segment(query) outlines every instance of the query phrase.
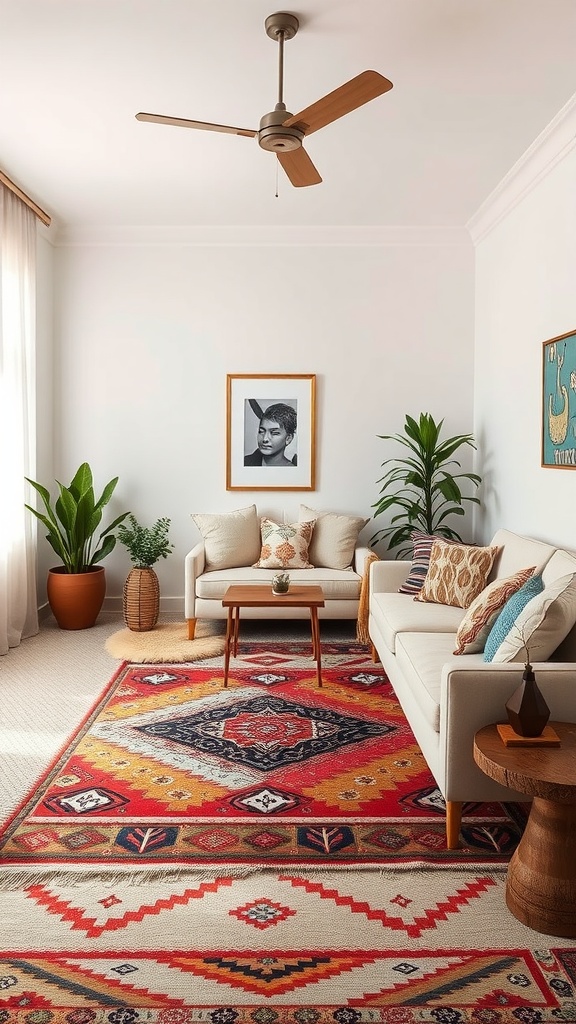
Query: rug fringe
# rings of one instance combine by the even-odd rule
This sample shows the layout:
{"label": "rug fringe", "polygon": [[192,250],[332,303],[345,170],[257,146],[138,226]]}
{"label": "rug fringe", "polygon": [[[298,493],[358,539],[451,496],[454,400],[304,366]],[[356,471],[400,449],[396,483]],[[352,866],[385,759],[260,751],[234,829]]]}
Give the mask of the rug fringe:
{"label": "rug fringe", "polygon": [[144,867],[116,868],[89,868],[81,869],[72,867],[68,869],[62,864],[57,867],[30,869],[16,868],[13,873],[9,869],[5,869],[0,876],[0,891],[10,891],[22,889],[29,886],[50,883],[56,879],[67,884],[77,886],[97,881],[101,884],[112,886],[121,883],[137,886],[158,882],[176,882],[193,879],[199,882],[211,880],[217,877],[245,878],[259,871],[258,866],[242,865],[234,866],[230,869],[222,866],[194,868],[156,868]]}
{"label": "rug fringe", "polygon": [[480,862],[444,865],[425,862],[411,862],[406,864],[386,866],[379,864],[344,865],[340,864],[314,865],[279,864],[233,865],[207,865],[199,867],[153,867],[83,868],[60,865],[49,868],[15,868],[5,867],[0,874],[0,890],[5,892],[21,890],[31,886],[49,884],[57,880],[73,886],[79,886],[98,881],[99,885],[116,885],[121,883],[137,886],[158,882],[163,883],[198,882],[211,881],[215,878],[245,879],[255,874],[275,874],[304,876],[310,880],[324,880],[327,876],[335,874],[371,874],[381,879],[392,879],[410,872],[450,871],[460,874],[469,873],[498,878],[507,872],[507,864],[484,864]]}

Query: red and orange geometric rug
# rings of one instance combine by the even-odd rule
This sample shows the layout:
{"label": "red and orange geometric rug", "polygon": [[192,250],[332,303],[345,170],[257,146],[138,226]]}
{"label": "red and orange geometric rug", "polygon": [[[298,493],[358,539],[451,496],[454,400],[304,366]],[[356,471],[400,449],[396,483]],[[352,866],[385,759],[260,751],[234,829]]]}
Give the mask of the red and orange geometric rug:
{"label": "red and orange geometric rug", "polygon": [[19,810],[0,838],[0,854],[4,867],[50,872],[55,866],[124,865],[151,870],[173,866],[408,865],[415,863],[505,864],[520,838],[525,818],[524,805],[472,804],[465,806],[461,849],[446,853],[444,803],[381,667],[370,660],[365,647],[354,643],[324,643],[323,687],[319,690],[307,643],[277,644],[242,644],[226,690],[222,684],[222,658],[186,665],[123,665],[99,702],[40,785]]}
{"label": "red and orange geometric rug", "polygon": [[442,801],[384,675],[356,644],[324,644],[324,686],[319,692],[306,645],[243,646],[226,691],[222,688],[222,659],[189,665],[123,666],[94,710],[3,833],[0,855],[0,1024],[559,1024],[576,1020],[576,941],[540,936],[515,920],[505,906],[505,864],[522,831],[521,809],[488,804],[467,807],[461,850],[446,853]]}

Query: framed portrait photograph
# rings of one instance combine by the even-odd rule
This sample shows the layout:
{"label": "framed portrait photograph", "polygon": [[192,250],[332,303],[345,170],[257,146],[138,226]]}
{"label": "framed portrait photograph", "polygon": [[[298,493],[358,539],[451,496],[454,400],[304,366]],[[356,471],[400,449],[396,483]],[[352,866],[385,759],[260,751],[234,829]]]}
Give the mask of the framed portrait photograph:
{"label": "framed portrait photograph", "polygon": [[541,466],[562,469],[576,469],[576,332],[570,332],[543,342],[542,432],[542,445]]}
{"label": "framed portrait photograph", "polygon": [[286,375],[244,374],[227,374],[226,490],[315,490],[315,374]]}

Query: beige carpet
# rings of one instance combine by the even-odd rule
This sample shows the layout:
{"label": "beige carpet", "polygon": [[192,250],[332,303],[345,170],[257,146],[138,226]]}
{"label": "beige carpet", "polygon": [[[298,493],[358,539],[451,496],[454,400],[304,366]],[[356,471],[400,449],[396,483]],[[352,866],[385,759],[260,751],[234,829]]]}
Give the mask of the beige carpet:
{"label": "beige carpet", "polygon": [[106,640],[105,647],[109,654],[118,659],[135,663],[175,663],[186,662],[223,655],[225,642],[223,623],[216,621],[198,621],[196,629],[196,635],[193,641],[187,640],[187,623],[170,623],[158,624],[153,630],[142,632],[131,631],[127,628],[122,629],[112,635]]}

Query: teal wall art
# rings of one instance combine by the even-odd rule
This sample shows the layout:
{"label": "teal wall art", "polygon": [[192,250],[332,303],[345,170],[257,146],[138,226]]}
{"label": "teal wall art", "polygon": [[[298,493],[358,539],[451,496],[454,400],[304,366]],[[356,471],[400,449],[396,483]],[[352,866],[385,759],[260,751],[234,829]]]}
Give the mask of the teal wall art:
{"label": "teal wall art", "polygon": [[569,332],[547,341],[543,343],[542,440],[542,467],[576,469],[576,332]]}

